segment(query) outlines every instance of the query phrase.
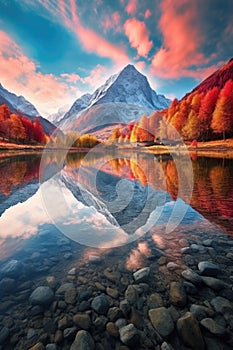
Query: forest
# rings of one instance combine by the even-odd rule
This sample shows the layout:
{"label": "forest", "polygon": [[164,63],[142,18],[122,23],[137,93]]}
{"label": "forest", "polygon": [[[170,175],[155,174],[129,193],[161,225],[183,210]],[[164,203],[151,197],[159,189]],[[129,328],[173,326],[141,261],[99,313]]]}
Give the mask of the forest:
{"label": "forest", "polygon": [[8,106],[3,103],[0,107],[0,136],[4,142],[5,140],[18,143],[31,144],[45,144],[48,140],[48,136],[44,132],[39,119],[35,120],[34,122],[24,116],[16,114],[11,112]]}

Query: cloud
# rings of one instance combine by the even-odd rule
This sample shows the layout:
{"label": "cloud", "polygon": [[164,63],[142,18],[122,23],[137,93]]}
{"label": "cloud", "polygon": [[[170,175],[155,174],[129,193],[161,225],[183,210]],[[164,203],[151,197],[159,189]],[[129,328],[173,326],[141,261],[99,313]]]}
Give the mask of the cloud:
{"label": "cloud", "polygon": [[147,19],[153,14],[151,12],[150,9],[147,9],[144,14],[144,18]]}
{"label": "cloud", "polygon": [[138,0],[129,0],[129,1],[126,7],[126,12],[130,15],[135,15],[137,11],[138,4]]}
{"label": "cloud", "polygon": [[139,56],[146,57],[151,49],[153,45],[153,42],[149,40],[149,32],[144,22],[140,21],[135,18],[133,18],[127,20],[124,25],[124,28],[126,36],[127,36],[132,47],[136,49]]}
{"label": "cloud", "polygon": [[7,88],[18,95],[22,95],[37,107],[42,115],[47,115],[54,111],[56,111],[58,107],[66,103],[71,104],[78,91],[75,94],[70,92],[70,86],[61,81],[61,79],[51,74],[42,74],[38,69],[36,63],[26,56],[20,46],[8,35],[4,32],[0,30],[0,76],[1,82],[5,88]]}
{"label": "cloud", "polygon": [[120,15],[118,11],[115,11],[115,12],[111,14],[105,15],[105,18],[103,20],[102,25],[105,31],[105,32],[111,29],[114,29],[115,32],[119,32],[121,31],[120,20]]}
{"label": "cloud", "polygon": [[205,75],[205,68],[197,70],[193,66],[207,65],[210,61],[211,57],[206,57],[201,51],[201,46],[206,39],[200,29],[200,26],[198,22],[199,15],[198,10],[198,3],[194,1],[184,0],[177,0],[176,2],[172,2],[169,0],[162,0],[161,5],[161,10],[162,14],[159,23],[159,28],[163,36],[163,45],[154,56],[152,62],[152,72],[163,78],[178,78],[182,76],[197,78],[199,78]]}

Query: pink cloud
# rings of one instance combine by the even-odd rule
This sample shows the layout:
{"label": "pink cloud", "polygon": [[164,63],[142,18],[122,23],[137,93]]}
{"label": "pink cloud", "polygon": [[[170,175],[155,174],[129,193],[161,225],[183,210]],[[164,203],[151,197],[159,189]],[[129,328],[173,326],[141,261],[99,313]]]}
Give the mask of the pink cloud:
{"label": "pink cloud", "polygon": [[113,29],[117,32],[119,32],[121,31],[120,20],[120,15],[117,11],[113,13],[113,14],[105,16],[105,17],[102,22],[102,25],[106,33],[109,29]]}
{"label": "pink cloud", "polygon": [[140,61],[135,64],[135,65],[138,70],[143,71],[146,65],[147,64],[143,61]]}
{"label": "pink cloud", "polygon": [[70,86],[61,81],[59,78],[51,74],[42,74],[38,69],[35,63],[23,53],[23,51],[12,38],[2,31],[0,31],[0,79],[3,86],[18,95],[22,95],[35,105],[39,110],[42,115],[47,115],[52,112],[56,111],[58,107],[67,103],[71,104],[78,92],[77,89],[75,94],[70,92]]}
{"label": "pink cloud", "polygon": [[124,25],[124,28],[126,36],[127,36],[132,47],[136,49],[139,56],[146,57],[151,49],[153,45],[153,42],[149,40],[149,32],[144,22],[140,21],[135,18],[133,18],[127,20]]}
{"label": "pink cloud", "polygon": [[150,10],[148,8],[145,12],[144,17],[146,19],[148,19],[152,14]]}
{"label": "pink cloud", "polygon": [[138,0],[129,0],[129,1],[126,7],[126,12],[130,15],[135,15],[137,11],[138,4]]}
{"label": "pink cloud", "polygon": [[[92,30],[83,26],[79,20],[77,8],[75,0],[70,0],[70,8],[66,10],[65,15],[64,13],[65,5],[62,8],[61,14],[65,24],[75,33],[83,47],[83,48],[89,52],[93,52],[97,54],[102,57],[106,57],[111,59],[115,62],[121,62],[128,63],[129,59],[123,47],[117,46],[114,45]],[[116,21],[118,20],[118,16],[119,15],[115,14],[114,19]],[[60,9],[61,5],[62,0],[60,0]]]}
{"label": "pink cloud", "polygon": [[61,77],[65,78],[66,81],[71,83],[75,83],[83,79],[77,74],[75,73],[67,74],[69,73],[64,73],[60,75],[62,76]]}
{"label": "pink cloud", "polygon": [[187,76],[196,78],[203,74],[203,72],[193,70],[193,66],[207,64],[210,60],[210,58],[206,58],[201,51],[200,47],[204,39],[198,25],[198,3],[194,1],[190,2],[189,0],[177,0],[176,2],[172,2],[169,0],[162,0],[161,5],[161,10],[162,14],[159,23],[159,28],[163,36],[163,45],[154,56],[152,62],[152,72],[161,77],[166,78],[178,78],[182,76]]}

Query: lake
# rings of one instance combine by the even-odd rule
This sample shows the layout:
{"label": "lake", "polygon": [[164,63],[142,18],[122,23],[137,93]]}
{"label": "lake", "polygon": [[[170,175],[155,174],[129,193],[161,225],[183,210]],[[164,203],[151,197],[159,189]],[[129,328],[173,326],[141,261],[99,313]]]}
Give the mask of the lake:
{"label": "lake", "polygon": [[[183,155],[155,155],[148,153],[129,151],[110,151],[106,153],[94,150],[87,153],[46,152],[42,155],[36,154],[4,157],[0,159],[0,348],[9,349],[27,349],[39,343],[46,345],[51,343],[59,349],[69,349],[78,328],[90,330],[95,343],[107,348],[115,348],[120,336],[114,337],[110,330],[106,331],[97,314],[106,316],[110,322],[115,322],[121,316],[110,316],[104,311],[98,311],[91,303],[96,295],[103,294],[108,296],[111,307],[118,307],[130,285],[134,285],[132,274],[137,269],[148,267],[153,277],[149,283],[146,277],[138,282],[145,282],[137,292],[137,301],[128,300],[130,305],[137,304],[133,309],[136,328],[143,330],[140,349],[151,349],[159,341],[154,334],[147,343],[143,337],[148,330],[139,325],[150,303],[145,295],[159,294],[166,299],[165,305],[170,305],[166,287],[179,279],[182,271],[188,268],[196,270],[199,261],[211,261],[218,264],[223,271],[221,283],[226,283],[225,287],[209,287],[196,297],[194,292],[186,302],[180,305],[185,309],[193,303],[209,302],[220,293],[232,302],[233,250],[233,159],[199,157],[194,153],[191,158]],[[231,348],[231,338],[221,339],[204,327],[202,331],[206,343],[213,341]],[[51,301],[40,295],[40,301],[33,300],[32,292],[39,286],[49,287],[52,294]],[[217,320],[227,333],[232,325],[232,319],[221,313]],[[179,337],[175,334],[170,340],[176,348],[185,349]],[[83,328],[77,315],[89,324]],[[170,302],[179,308],[179,303]]]}

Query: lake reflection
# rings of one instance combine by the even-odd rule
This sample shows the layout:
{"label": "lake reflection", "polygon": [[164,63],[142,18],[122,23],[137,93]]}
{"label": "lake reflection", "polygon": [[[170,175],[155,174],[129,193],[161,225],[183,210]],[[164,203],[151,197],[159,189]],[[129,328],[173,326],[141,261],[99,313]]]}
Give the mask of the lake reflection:
{"label": "lake reflection", "polygon": [[[75,153],[66,155],[65,162],[62,155],[47,154],[42,166],[40,155],[17,157],[11,157],[1,160],[0,167],[1,180],[0,185],[0,204],[1,260],[14,255],[15,250],[20,250],[31,237],[47,232],[48,227],[53,227],[54,232],[59,230],[74,241],[86,245],[95,247],[108,248],[125,244],[142,236],[151,229],[168,222],[171,217],[175,207],[181,208],[185,214],[181,226],[197,220],[201,221],[201,217],[187,204],[180,197],[178,175],[176,164],[173,159],[166,157],[157,158],[153,155],[133,154],[127,157],[99,154],[86,157],[85,153]],[[228,233],[232,235],[233,199],[233,161],[229,160],[199,158],[192,162],[194,176],[194,187],[191,202],[191,206],[210,221],[219,225]],[[39,166],[43,183],[39,187]],[[183,169],[185,178],[186,167],[184,163]],[[93,186],[93,177],[95,181]]]}

